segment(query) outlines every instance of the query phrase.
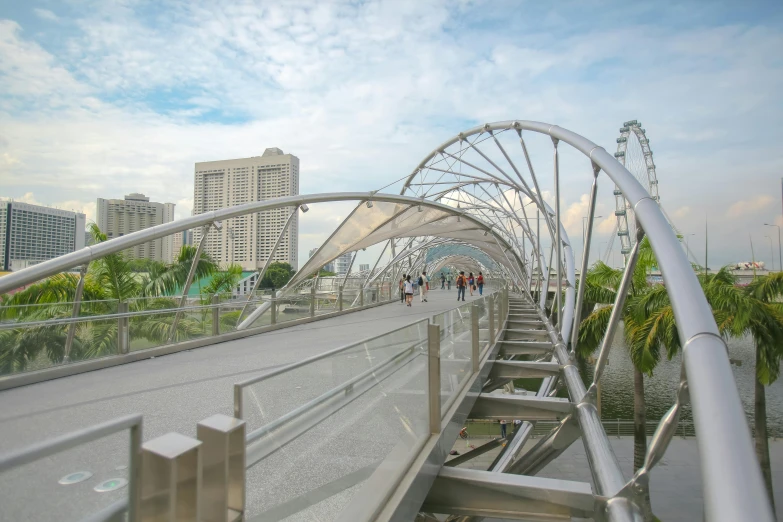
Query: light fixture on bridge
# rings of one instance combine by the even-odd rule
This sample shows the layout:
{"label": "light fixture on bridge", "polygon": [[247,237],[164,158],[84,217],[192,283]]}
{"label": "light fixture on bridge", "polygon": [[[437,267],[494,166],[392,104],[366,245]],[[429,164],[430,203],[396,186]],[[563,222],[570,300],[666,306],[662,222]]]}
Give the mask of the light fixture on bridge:
{"label": "light fixture on bridge", "polygon": [[488,235],[488,231],[486,230],[484,230],[483,235],[486,236]]}
{"label": "light fixture on bridge", "polygon": [[372,208],[373,206],[373,202],[371,200],[367,200],[366,203],[367,208]]}
{"label": "light fixture on bridge", "polygon": [[304,204],[300,205],[300,210],[304,213],[308,212],[309,210],[309,208],[307,204]]}
{"label": "light fixture on bridge", "polygon": [[418,206],[418,212],[423,212],[423,208],[420,203]]}

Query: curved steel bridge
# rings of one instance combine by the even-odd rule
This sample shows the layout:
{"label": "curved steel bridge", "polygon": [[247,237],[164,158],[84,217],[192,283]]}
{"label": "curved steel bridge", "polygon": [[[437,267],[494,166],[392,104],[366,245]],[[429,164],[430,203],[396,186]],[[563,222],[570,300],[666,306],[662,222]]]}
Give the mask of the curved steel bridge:
{"label": "curved steel bridge", "polygon": [[[584,137],[554,125],[520,120],[487,124],[464,131],[434,149],[401,183],[399,194],[379,191],[292,196],[215,210],[104,242],[1,278],[0,293],[76,268],[81,274],[71,317],[28,323],[1,323],[2,330],[61,326],[69,331],[62,365],[0,377],[2,390],[219,343],[262,343],[282,327],[309,324],[290,331],[304,337],[314,321],[338,321],[351,311],[382,325],[387,303],[397,301],[400,275],[450,268],[486,272],[489,294],[457,308],[441,304],[436,315],[376,334],[275,367],[243,368],[246,379],[234,384],[233,415],[217,414],[199,423],[194,437],[171,433],[142,443],[142,416],[131,415],[25,446],[19,445],[0,457],[0,485],[18,480],[46,459],[60,457],[77,469],[85,454],[114,455],[118,448],[100,446],[106,436],[130,430],[127,482],[112,502],[89,512],[89,520],[320,520],[465,520],[500,517],[524,520],[587,518],[614,521],[644,521],[644,499],[650,472],[663,456],[675,432],[681,408],[690,402],[699,446],[705,517],[710,521],[773,520],[727,355],[727,348],[680,243],[656,201],[612,155]],[[200,229],[197,261],[210,231],[235,217],[280,208],[306,212],[311,204],[354,200],[358,205],[285,287],[267,296],[257,289],[269,262],[261,269],[247,298],[188,304],[186,287],[176,309],[133,312],[122,302],[114,315],[84,317],[78,313],[88,263],[133,246],[189,229]],[[655,251],[674,311],[683,350],[682,379],[673,404],[650,441],[645,463],[632,477],[624,477],[596,410],[596,389],[602,377],[643,237],[647,235]],[[608,186],[620,191],[636,217],[636,235],[591,382],[582,382],[574,357],[584,285],[576,285],[573,246],[566,232],[561,201],[561,161],[572,179],[581,171],[590,191],[588,223],[593,223],[600,172],[606,173]],[[501,444],[497,440],[446,463],[447,457],[466,419],[522,419],[488,471],[465,469],[458,464]],[[111,320],[118,328],[117,354],[97,359],[70,361],[68,356],[78,325]],[[535,474],[581,437],[593,484],[536,478]],[[325,279],[311,276],[332,259],[379,244],[384,248],[372,269],[351,277]],[[167,316],[171,332],[165,345],[132,350],[127,332],[133,320],[152,313]],[[180,340],[177,322],[193,313],[213,316],[212,331],[196,339]],[[491,266],[463,253],[441,255],[427,263],[427,252],[438,245],[461,245],[482,251],[492,262]],[[541,379],[539,388],[528,395],[492,393],[519,378]],[[555,428],[535,444],[529,443],[536,421],[558,421]],[[591,225],[587,229],[580,274],[584,277],[590,262]],[[221,328],[221,313],[239,312],[233,327]],[[222,344],[210,355],[216,364],[231,345]],[[554,397],[558,386],[567,390],[568,400]],[[94,508],[86,496],[70,500]],[[77,473],[60,483],[86,480]],[[47,509],[44,492],[40,504],[28,509]]]}

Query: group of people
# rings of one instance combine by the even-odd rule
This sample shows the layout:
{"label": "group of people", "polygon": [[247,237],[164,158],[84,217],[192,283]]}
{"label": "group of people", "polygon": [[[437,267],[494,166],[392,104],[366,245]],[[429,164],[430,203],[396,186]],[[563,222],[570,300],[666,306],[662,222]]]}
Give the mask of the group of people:
{"label": "group of people", "polygon": [[[425,270],[422,272],[415,284],[410,274],[404,274],[399,282],[400,303],[406,303],[408,307],[412,306],[413,296],[416,286],[419,288],[420,302],[428,302],[427,298],[430,287],[430,280]],[[478,295],[483,295],[484,279],[482,272],[476,276],[471,272],[466,276],[464,271],[460,271],[455,281],[457,290],[457,300],[465,301],[466,290],[469,290],[470,296],[474,296],[474,291],[478,290]],[[441,289],[445,289],[447,284],[449,291],[451,288],[451,274],[447,276],[441,272]]]}

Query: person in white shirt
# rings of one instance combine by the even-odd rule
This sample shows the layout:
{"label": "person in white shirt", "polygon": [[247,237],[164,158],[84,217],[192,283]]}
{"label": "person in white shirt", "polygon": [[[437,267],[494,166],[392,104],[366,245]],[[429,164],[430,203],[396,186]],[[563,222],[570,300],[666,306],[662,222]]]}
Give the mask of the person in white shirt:
{"label": "person in white shirt", "polygon": [[409,274],[406,278],[404,285],[404,289],[407,306],[412,306],[413,296],[413,284],[411,281],[411,277]]}
{"label": "person in white shirt", "polygon": [[419,285],[420,299],[421,302],[427,302],[427,298],[429,287],[429,279],[425,271],[423,271],[418,281]]}
{"label": "person in white shirt", "polygon": [[506,438],[507,432],[507,421],[505,420],[500,420],[501,434],[501,438]]}

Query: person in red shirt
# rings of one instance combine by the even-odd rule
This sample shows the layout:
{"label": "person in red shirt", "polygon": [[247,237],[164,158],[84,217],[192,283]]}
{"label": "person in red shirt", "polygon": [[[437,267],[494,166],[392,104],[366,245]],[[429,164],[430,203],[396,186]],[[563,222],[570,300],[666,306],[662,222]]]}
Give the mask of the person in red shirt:
{"label": "person in red shirt", "polygon": [[482,272],[479,272],[478,276],[476,280],[476,283],[478,287],[479,295],[483,295],[484,278],[483,277]]}

